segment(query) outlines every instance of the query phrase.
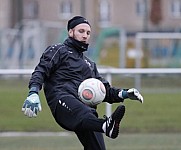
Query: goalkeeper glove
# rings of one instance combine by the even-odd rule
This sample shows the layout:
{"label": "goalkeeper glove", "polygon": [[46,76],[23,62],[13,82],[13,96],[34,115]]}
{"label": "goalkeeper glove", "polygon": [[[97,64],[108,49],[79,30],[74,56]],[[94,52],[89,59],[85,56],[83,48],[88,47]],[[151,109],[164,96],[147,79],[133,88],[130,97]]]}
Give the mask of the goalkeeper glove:
{"label": "goalkeeper glove", "polygon": [[144,102],[142,101],[144,101],[142,96],[137,89],[133,88],[126,90],[121,90],[118,94],[119,97],[123,99],[130,98],[132,100],[137,100],[142,103]]}
{"label": "goalkeeper glove", "polygon": [[32,92],[30,88],[30,90],[29,95],[24,102],[22,109],[22,110],[26,116],[31,117],[29,118],[36,117],[38,113],[38,111],[39,113],[42,109],[40,101],[39,96],[36,92]]}

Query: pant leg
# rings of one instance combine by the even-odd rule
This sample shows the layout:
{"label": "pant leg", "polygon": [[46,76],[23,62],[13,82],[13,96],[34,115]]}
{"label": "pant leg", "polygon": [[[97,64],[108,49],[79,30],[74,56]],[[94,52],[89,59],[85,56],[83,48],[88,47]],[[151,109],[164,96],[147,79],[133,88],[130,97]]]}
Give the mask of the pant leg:
{"label": "pant leg", "polygon": [[88,130],[92,131],[103,132],[102,127],[104,121],[103,119],[99,119],[97,118],[95,109],[89,107],[85,105],[74,97],[75,96],[69,95],[67,95],[67,96],[60,99],[56,109],[55,115],[55,119],[60,126],[66,129],[72,131],[79,130]]}
{"label": "pant leg", "polygon": [[106,150],[104,140],[102,133],[98,132],[88,131],[76,131],[76,134],[78,138],[84,147],[84,150]]}

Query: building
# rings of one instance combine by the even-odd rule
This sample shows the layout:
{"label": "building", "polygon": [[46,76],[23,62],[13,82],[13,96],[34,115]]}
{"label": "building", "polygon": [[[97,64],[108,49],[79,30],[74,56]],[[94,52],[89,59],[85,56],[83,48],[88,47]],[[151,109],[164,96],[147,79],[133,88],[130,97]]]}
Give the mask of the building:
{"label": "building", "polygon": [[[181,0],[133,0],[135,1],[127,0],[128,1],[122,0],[64,0],[51,0],[53,1],[45,0],[0,0],[0,28],[13,27],[19,20],[24,19],[30,19],[50,21],[63,23],[64,26],[69,18],[75,15],[82,15],[89,19],[93,27],[96,32],[102,27],[115,27],[124,28],[127,32],[142,31],[146,30],[151,31],[155,31],[159,30],[164,31],[169,31],[180,30],[181,26]],[[154,22],[154,16],[157,19]]]}

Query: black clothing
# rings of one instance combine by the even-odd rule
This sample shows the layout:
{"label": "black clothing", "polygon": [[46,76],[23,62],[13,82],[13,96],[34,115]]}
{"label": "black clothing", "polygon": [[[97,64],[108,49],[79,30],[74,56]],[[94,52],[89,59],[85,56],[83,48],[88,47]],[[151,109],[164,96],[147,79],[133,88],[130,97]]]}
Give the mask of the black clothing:
{"label": "black clothing", "polygon": [[68,38],[63,44],[54,45],[47,48],[40,59],[39,63],[36,67],[33,73],[29,83],[29,88],[34,87],[38,87],[40,90],[44,82],[44,90],[47,101],[50,108],[53,114],[55,114],[56,107],[59,99],[64,97],[67,95],[72,95],[77,100],[79,100],[77,90],[78,92],[78,87],[82,81],[88,78],[96,78],[102,81],[106,88],[106,97],[104,102],[114,103],[115,102],[121,102],[124,100],[118,97],[118,93],[121,89],[111,88],[108,82],[100,76],[97,70],[96,64],[93,62],[82,53],[85,51],[85,44],[79,46],[78,42],[72,38]]}
{"label": "black clothing", "polygon": [[74,17],[68,21],[67,25],[67,29],[69,32],[69,30],[74,28],[76,26],[82,23],[85,23],[89,25],[90,26],[89,22],[83,17],[81,16],[76,16]]}
{"label": "black clothing", "polygon": [[[56,109],[55,118],[57,123],[61,126],[67,130],[71,131],[80,130],[82,131],[87,130],[97,131],[100,132],[100,128],[102,128],[102,125],[104,121],[103,119],[97,119],[98,117],[98,115],[95,109],[83,104],[83,103],[77,100],[76,99],[74,96],[68,95],[64,97],[59,99]],[[102,129],[101,131],[103,132]]]}
{"label": "black clothing", "polygon": [[88,45],[84,43],[78,41],[72,38],[67,38],[63,44],[59,44],[48,47],[43,54],[40,59],[39,63],[36,67],[33,73],[29,83],[29,88],[34,89],[41,89],[43,84],[46,98],[48,104],[57,123],[62,127],[67,130],[74,131],[83,145],[85,150],[105,150],[104,140],[102,135],[103,131],[102,126],[105,120],[99,119],[95,108],[92,108],[86,105],[81,102],[78,96],[78,88],[81,82],[88,78],[96,78],[102,81],[106,88],[106,96],[103,102],[113,103],[117,102],[121,102],[124,100],[118,97],[118,93],[121,89],[110,87],[109,83],[103,78],[99,74],[95,63],[85,56],[83,53],[87,49]]}
{"label": "black clothing", "polygon": [[67,130],[71,131],[75,131],[76,134],[78,138],[84,147],[84,150],[105,150],[105,146],[103,137],[102,133],[104,132],[100,129],[102,129],[102,125],[106,121],[102,119],[98,119],[98,115],[95,109],[91,108],[76,100],[72,97],[71,96],[67,96],[60,100],[59,101],[59,102],[56,109],[55,118],[56,122],[62,127]]}
{"label": "black clothing", "polygon": [[83,132],[79,131],[81,132],[75,132],[80,141],[84,147],[84,150],[106,150],[104,140],[102,133],[98,132],[85,131]]}

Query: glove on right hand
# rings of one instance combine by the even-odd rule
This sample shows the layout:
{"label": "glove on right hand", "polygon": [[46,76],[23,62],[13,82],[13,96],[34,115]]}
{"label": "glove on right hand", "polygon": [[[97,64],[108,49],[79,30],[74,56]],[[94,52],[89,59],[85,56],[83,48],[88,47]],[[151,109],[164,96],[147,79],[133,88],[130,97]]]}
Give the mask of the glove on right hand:
{"label": "glove on right hand", "polygon": [[39,95],[35,93],[32,94],[25,99],[27,100],[25,100],[23,105],[22,110],[26,116],[31,117],[29,118],[36,117],[38,113],[38,111],[39,113],[42,109],[39,97]]}

